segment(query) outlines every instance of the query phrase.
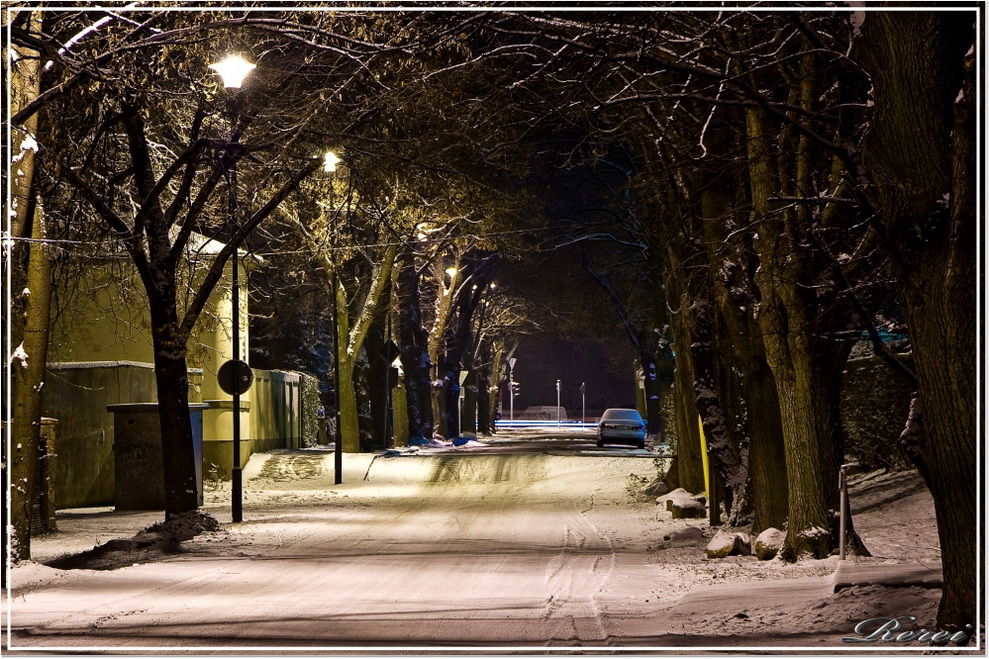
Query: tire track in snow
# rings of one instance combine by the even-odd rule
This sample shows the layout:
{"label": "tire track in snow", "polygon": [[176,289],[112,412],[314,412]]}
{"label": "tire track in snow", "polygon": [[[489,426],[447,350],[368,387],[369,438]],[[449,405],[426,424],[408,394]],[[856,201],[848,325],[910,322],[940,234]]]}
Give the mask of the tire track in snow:
{"label": "tire track in snow", "polygon": [[595,597],[610,577],[615,567],[616,559],[612,541],[589,520],[587,514],[594,508],[594,495],[592,491],[589,503],[581,509],[576,500],[571,501],[572,511],[567,516],[563,532],[563,541],[559,553],[552,559],[547,567],[546,583],[551,595],[546,607],[545,620],[550,621],[559,621],[564,624],[554,627],[552,641],[602,641],[608,638],[603,623],[601,610]]}

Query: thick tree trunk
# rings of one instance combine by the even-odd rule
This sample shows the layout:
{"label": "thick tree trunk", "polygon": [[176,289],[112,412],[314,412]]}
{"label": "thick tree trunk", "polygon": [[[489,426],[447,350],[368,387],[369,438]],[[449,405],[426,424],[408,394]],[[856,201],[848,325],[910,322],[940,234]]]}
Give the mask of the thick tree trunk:
{"label": "thick tree trunk", "polygon": [[430,362],[427,331],[423,328],[419,287],[419,278],[412,253],[405,252],[402,259],[396,282],[398,302],[400,357],[403,368],[410,443],[415,444],[433,436],[431,399]]}
{"label": "thick tree trunk", "polygon": [[356,350],[350,350],[350,315],[346,303],[346,292],[341,284],[336,290],[337,318],[337,351],[336,360],[338,391],[336,392],[338,408],[338,437],[343,452],[356,453],[360,451],[360,430],[357,397],[354,387],[354,375],[356,356]]}
{"label": "thick tree trunk", "polygon": [[[761,295],[758,318],[779,399],[788,484],[787,535],[782,555],[792,560],[805,553],[821,559],[838,548],[838,472],[843,459],[839,409],[841,374],[851,343],[837,338],[835,333],[848,329],[847,314],[832,287],[815,279],[821,269],[806,233],[814,230],[802,209],[771,212],[770,200],[780,185],[808,191],[813,170],[810,145],[801,137],[792,179],[781,181],[777,178],[779,153],[760,109],[751,109],[746,113],[749,169],[753,211],[751,224],[759,227],[759,237],[752,242],[761,262],[754,279]],[[795,100],[810,108],[808,97],[814,85],[805,79]]]}
{"label": "thick tree trunk", "polygon": [[477,423],[478,387],[478,377],[475,370],[468,371],[462,387],[463,394],[462,399],[462,407],[460,415],[460,434],[469,433],[475,434],[477,431],[476,421]]}
{"label": "thick tree trunk", "polygon": [[757,264],[752,256],[751,231],[740,231],[728,187],[732,183],[720,177],[706,183],[713,190],[701,193],[701,208],[705,219],[704,232],[708,255],[712,265],[712,300],[718,311],[719,322],[716,340],[719,350],[716,356],[718,383],[729,417],[728,432],[739,451],[740,469],[735,477],[748,479],[748,487],[739,489],[730,514],[728,522],[737,526],[752,517],[753,532],[757,533],[769,527],[784,528],[787,516],[787,494],[786,471],[779,403],[772,374],[766,361],[764,342],[754,314],[758,299],[754,277]]}
{"label": "thick tree trunk", "polygon": [[461,389],[459,378],[462,366],[459,359],[460,347],[454,340],[448,339],[446,350],[442,360],[443,385],[441,390],[443,403],[444,425],[442,431],[447,439],[454,439],[459,437],[460,425],[460,393]]}
{"label": "thick tree trunk", "polygon": [[[44,381],[47,359],[51,297],[51,263],[47,245],[39,242],[30,246],[24,312],[26,318],[23,341],[10,363],[10,382],[13,390],[11,415],[10,462],[11,558],[16,561],[29,559],[31,542],[31,515],[39,456],[39,443]],[[40,203],[32,204],[34,212],[32,238],[45,239],[44,211]]]}
{"label": "thick tree trunk", "polygon": [[976,414],[977,289],[976,226],[978,220],[976,190],[977,154],[976,116],[979,93],[975,83],[974,21],[971,13],[917,13],[898,15],[878,14],[867,17],[860,46],[874,85],[876,115],[864,155],[865,165],[877,185],[882,218],[913,349],[920,403],[923,409],[923,444],[919,447],[928,468],[940,539],[944,585],[937,623],[940,628],[972,632],[966,625],[975,625],[978,603],[977,577],[983,557],[977,556],[977,501],[981,472],[976,449],[979,438]]}
{"label": "thick tree trunk", "polygon": [[702,448],[694,388],[694,372],[690,346],[693,342],[689,325],[692,320],[689,315],[689,302],[684,297],[682,279],[684,275],[677,262],[668,264],[667,283],[671,312],[670,318],[674,342],[675,359],[674,384],[675,423],[677,431],[677,480],[681,486],[694,494],[705,490],[705,476],[703,471]]}
{"label": "thick tree trunk", "polygon": [[694,392],[707,443],[709,459],[724,486],[725,497],[723,502],[728,513],[728,520],[733,526],[745,523],[751,507],[748,491],[749,483],[746,456],[729,427],[732,422],[727,411],[731,407],[726,392],[728,385],[718,377],[717,359],[712,344],[711,330],[708,325],[710,318],[695,318],[693,342],[691,346],[694,368]]}
{"label": "thick tree trunk", "polygon": [[[3,482],[7,483],[8,469],[11,483],[11,519],[7,520],[7,507],[3,509],[3,528],[11,527],[13,543],[9,554],[14,561],[30,559],[30,499],[32,495],[40,429],[41,395],[40,385],[44,376],[45,355],[35,353],[42,337],[38,334],[34,338],[24,336],[24,349],[28,359],[15,357],[7,366],[13,391],[11,415],[10,456],[6,441],[3,447]],[[34,114],[19,126],[11,125],[10,139],[14,151],[10,154],[10,208],[4,210],[8,213],[11,236],[25,236],[34,224],[33,234],[37,237],[44,221],[42,209],[31,203],[37,144],[38,115]],[[4,70],[10,77],[10,110],[14,112],[37,98],[40,92],[41,60],[37,51],[11,46],[10,68]],[[43,268],[51,269],[45,247],[39,245],[37,249],[31,249],[28,258],[28,294],[23,310],[28,328],[44,319],[44,351],[48,342],[47,332],[50,300],[44,301],[46,293],[39,288],[39,283],[31,283],[31,270],[50,281],[50,272],[44,276]],[[20,249],[15,247],[4,263],[3,274],[19,261]],[[32,30],[40,27],[41,12],[32,12],[25,27]],[[11,272],[14,291],[21,287],[23,272]],[[11,346],[16,340],[18,319],[12,319],[14,335],[8,338]],[[7,534],[3,534],[4,557],[7,556]],[[6,584],[6,570],[2,578]]]}
{"label": "thick tree trunk", "polygon": [[383,355],[386,341],[384,315],[380,313],[374,327],[368,333],[364,346],[368,359],[367,386],[370,409],[370,440],[366,445],[366,450],[376,450],[386,448],[390,436],[391,423],[389,406],[391,389],[388,379],[390,365]]}
{"label": "thick tree trunk", "polygon": [[338,362],[338,380],[340,384],[340,390],[337,394],[339,427],[338,433],[342,446],[343,452],[356,453],[360,451],[360,437],[359,412],[356,393],[354,387],[354,360],[347,359]]}
{"label": "thick tree trunk", "polygon": [[[785,529],[788,512],[788,498],[787,471],[779,402],[775,381],[766,361],[763,356],[760,362],[743,369],[743,378],[748,409],[748,423],[750,436],[749,463],[754,511],[752,532],[756,534],[768,528]],[[760,337],[759,346],[763,350]]]}
{"label": "thick tree trunk", "polygon": [[[767,338],[767,351],[777,385],[777,392],[781,406],[781,419],[786,459],[789,499],[787,535],[783,556],[792,560],[806,554],[823,559],[838,547],[838,472],[843,459],[840,449],[842,445],[839,412],[841,367],[848,355],[820,345],[812,347],[799,336],[790,335],[791,340],[777,334],[771,339]],[[766,318],[773,316],[778,327],[790,321],[784,310],[763,309]]]}
{"label": "thick tree trunk", "polygon": [[198,496],[192,428],[188,403],[187,338],[180,333],[173,293],[150,301],[155,370],[162,449],[166,519],[198,508]]}

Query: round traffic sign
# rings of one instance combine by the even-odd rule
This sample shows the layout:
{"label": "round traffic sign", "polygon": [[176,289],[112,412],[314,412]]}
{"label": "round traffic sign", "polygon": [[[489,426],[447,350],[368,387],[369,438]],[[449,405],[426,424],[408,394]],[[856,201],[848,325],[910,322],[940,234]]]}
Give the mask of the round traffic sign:
{"label": "round traffic sign", "polygon": [[253,372],[249,365],[245,362],[240,360],[229,360],[222,365],[218,371],[217,376],[219,386],[226,393],[231,395],[247,393],[253,383]]}

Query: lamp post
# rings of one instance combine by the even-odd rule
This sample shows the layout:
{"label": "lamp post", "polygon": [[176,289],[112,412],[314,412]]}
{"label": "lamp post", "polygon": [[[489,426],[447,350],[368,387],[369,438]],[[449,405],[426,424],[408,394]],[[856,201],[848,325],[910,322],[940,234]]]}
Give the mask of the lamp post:
{"label": "lamp post", "polygon": [[515,392],[514,369],[517,359],[513,357],[509,359],[510,379],[510,421],[514,421],[514,404]]}
{"label": "lamp post", "polygon": [[557,403],[558,430],[560,428],[562,423],[561,414],[561,410],[560,406],[561,402],[561,380],[558,379],[556,382]]}
{"label": "lamp post", "polygon": [[[232,485],[231,504],[232,522],[241,522],[243,517],[242,494],[242,474],[240,448],[240,388],[235,388],[232,393],[233,417],[233,463],[231,477]],[[231,55],[222,61],[209,66],[221,76],[225,88],[229,90],[238,90],[247,76],[256,66],[237,55]],[[238,251],[235,249],[232,258],[233,263],[231,280],[232,350],[234,360],[240,360],[239,258]],[[228,202],[231,219],[235,225],[239,222],[237,215],[237,158],[233,157],[229,172],[230,190]],[[233,97],[228,105],[231,116],[231,138],[228,146],[232,147],[239,142],[239,132],[237,124],[239,111],[239,93],[233,92]]]}
{"label": "lamp post", "polygon": [[582,419],[581,424],[586,423],[586,383],[582,382],[580,388],[582,399]]}
{"label": "lamp post", "polygon": [[[335,225],[332,231],[331,257],[333,262],[331,277],[331,310],[333,330],[332,335],[334,362],[333,381],[334,385],[333,430],[334,452],[334,483],[338,485],[343,483],[342,450],[342,443],[340,437],[340,420],[339,411],[341,395],[339,373],[339,357],[337,292],[338,282],[335,261],[336,233]],[[336,171],[336,166],[341,160],[333,151],[327,151],[324,155],[323,172],[332,173]],[[330,187],[332,201],[332,181]]]}

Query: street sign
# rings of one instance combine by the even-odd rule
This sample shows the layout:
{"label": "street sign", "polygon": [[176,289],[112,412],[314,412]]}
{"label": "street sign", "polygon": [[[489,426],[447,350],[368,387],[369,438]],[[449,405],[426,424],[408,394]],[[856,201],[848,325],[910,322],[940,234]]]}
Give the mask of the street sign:
{"label": "street sign", "polygon": [[229,360],[219,367],[217,375],[218,384],[224,392],[231,395],[238,394],[244,394],[249,390],[253,383],[254,378],[252,369],[246,362],[239,360]]}

